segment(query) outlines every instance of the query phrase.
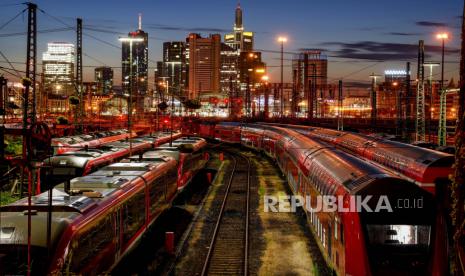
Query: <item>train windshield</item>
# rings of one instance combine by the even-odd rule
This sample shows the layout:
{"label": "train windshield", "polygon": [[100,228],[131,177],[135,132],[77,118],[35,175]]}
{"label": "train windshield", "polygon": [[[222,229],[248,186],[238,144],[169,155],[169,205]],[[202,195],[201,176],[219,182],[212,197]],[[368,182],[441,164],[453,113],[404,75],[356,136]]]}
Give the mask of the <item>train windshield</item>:
{"label": "train windshield", "polygon": [[[0,247],[0,275],[26,275],[28,269],[27,264],[28,254],[27,245],[8,245],[2,244]],[[46,274],[47,264],[47,249],[42,247],[33,246],[31,248],[31,275],[42,275]]]}
{"label": "train windshield", "polygon": [[370,260],[372,271],[374,275],[388,275],[394,273],[397,275],[422,275],[426,274],[429,257],[429,252],[431,237],[431,225],[388,225],[366,224],[368,255]]}

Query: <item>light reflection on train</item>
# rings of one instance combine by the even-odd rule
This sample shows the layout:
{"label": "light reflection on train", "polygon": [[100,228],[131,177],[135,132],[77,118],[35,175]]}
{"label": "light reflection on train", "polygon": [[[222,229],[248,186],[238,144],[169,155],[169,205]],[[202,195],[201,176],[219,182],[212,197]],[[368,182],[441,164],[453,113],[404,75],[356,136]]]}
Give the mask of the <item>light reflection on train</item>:
{"label": "light reflection on train", "polygon": [[[414,200],[422,197],[423,203],[422,208],[394,208],[392,213],[388,212],[330,212],[306,211],[307,218],[321,251],[324,255],[327,262],[338,275],[443,275],[448,271],[446,234],[442,216],[436,213],[436,204],[432,194],[387,170],[369,163],[333,147],[308,138],[295,131],[278,127],[231,123],[220,123],[214,127],[214,138],[226,142],[241,143],[246,146],[263,152],[276,160],[295,195],[310,196],[312,208],[317,196],[329,195],[344,198],[343,205],[347,207],[352,196],[372,196],[368,204],[374,210],[378,199],[382,196],[387,196],[392,203],[405,199]],[[212,134],[211,127],[206,133]]]}

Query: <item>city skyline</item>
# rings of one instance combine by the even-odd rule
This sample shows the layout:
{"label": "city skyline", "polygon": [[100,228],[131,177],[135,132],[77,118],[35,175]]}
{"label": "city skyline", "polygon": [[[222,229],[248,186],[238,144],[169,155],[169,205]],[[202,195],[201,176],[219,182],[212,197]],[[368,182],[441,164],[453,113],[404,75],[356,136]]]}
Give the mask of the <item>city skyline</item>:
{"label": "city skyline", "polygon": [[[371,3],[365,0],[358,3],[345,3],[339,0],[327,5],[319,1],[311,4],[303,1],[292,1],[284,6],[278,1],[241,1],[244,25],[246,29],[255,33],[255,49],[263,52],[263,59],[266,63],[271,82],[279,81],[279,45],[276,39],[279,35],[285,35],[289,38],[285,46],[285,82],[291,81],[291,54],[306,48],[322,48],[328,56],[328,67],[329,83],[341,78],[349,82],[370,82],[368,75],[373,72],[381,74],[387,69],[404,69],[406,60],[416,64],[416,50],[419,38],[425,40],[427,61],[439,61],[440,41],[435,39],[435,33],[446,30],[452,38],[445,44],[449,50],[446,56],[446,78],[454,77],[457,81],[458,69],[458,52],[459,36],[458,31],[460,2],[452,1],[445,3],[425,3],[420,5],[421,1],[410,1],[409,6],[418,6],[414,17],[406,5],[397,0],[387,3]],[[128,1],[112,1],[110,8],[107,2],[88,3],[90,5],[74,4],[64,5],[57,1],[35,1],[46,14],[39,12],[38,29],[43,30],[61,28],[66,24],[72,27],[76,24],[74,17],[83,17],[84,31],[84,81],[93,80],[93,68],[106,65],[113,68],[115,72],[115,84],[119,85],[121,73],[120,57],[121,51],[118,38],[137,28],[137,16],[140,11],[143,15],[142,29],[149,33],[149,78],[152,78],[157,61],[162,60],[162,42],[173,41],[182,41],[191,32],[197,32],[205,36],[216,33],[223,35],[231,32],[234,24],[234,11],[238,1],[229,1],[216,6],[214,1],[205,1],[193,3],[183,2],[183,7],[172,3],[157,3],[142,1],[136,5],[128,5]],[[24,62],[25,36],[12,36],[7,34],[26,31],[26,23],[19,17],[0,32],[0,40],[3,52],[12,62]],[[75,42],[75,33],[73,29],[59,32],[39,33],[38,53],[44,52],[47,43],[57,41]],[[19,5],[9,5],[19,3],[12,1],[4,4],[0,13],[2,24],[23,8]],[[22,70],[22,64],[14,64],[18,70]],[[86,33],[102,40],[98,41],[86,35]],[[379,20],[381,14],[386,15],[387,11],[389,16]],[[97,12],[103,8],[107,9],[106,13]],[[7,65],[2,58],[2,67]],[[441,9],[442,13],[436,13],[437,9]],[[153,86],[153,78],[149,84]],[[62,24],[55,19],[61,20]]]}

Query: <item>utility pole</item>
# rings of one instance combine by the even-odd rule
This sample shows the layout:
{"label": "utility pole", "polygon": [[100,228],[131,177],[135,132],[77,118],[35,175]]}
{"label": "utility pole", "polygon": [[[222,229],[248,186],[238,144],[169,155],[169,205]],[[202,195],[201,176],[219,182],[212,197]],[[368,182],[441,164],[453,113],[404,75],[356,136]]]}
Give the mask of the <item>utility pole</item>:
{"label": "utility pole", "polygon": [[313,117],[313,111],[312,98],[310,94],[310,90],[311,84],[308,77],[309,72],[308,71],[308,53],[304,53],[303,75],[303,82],[304,96],[306,97],[307,101],[307,119],[312,121]]}
{"label": "utility pole", "polygon": [[338,89],[338,122],[337,129],[341,131],[343,131],[344,130],[343,125],[343,81],[341,80],[339,80]]}
{"label": "utility pole", "polygon": [[[28,2],[28,20],[27,43],[26,75],[26,79],[23,80],[24,89],[23,102],[24,100],[23,113],[23,151],[22,156],[23,162],[21,177],[21,187],[24,182],[25,171],[27,172],[28,186],[28,191],[27,234],[28,239],[27,254],[27,275],[31,275],[31,239],[32,231],[31,227],[32,225],[31,216],[32,195],[33,169],[30,162],[30,153],[27,146],[28,128],[28,123],[34,124],[36,120],[36,67],[37,45],[37,18],[36,14],[38,5]],[[30,99],[29,97],[31,85],[32,85],[32,96]],[[31,101],[31,111],[29,114],[29,101]]]}
{"label": "utility pole", "polygon": [[3,117],[3,123],[6,123],[6,117],[7,101],[8,97],[7,92],[8,91],[7,84],[7,79],[2,76],[4,75],[1,75],[0,78],[0,115],[4,116]]}
{"label": "utility pole", "polygon": [[[455,144],[456,148],[455,155],[455,172],[451,189],[452,191],[452,211],[451,215],[452,219],[452,224],[454,228],[454,234],[453,236],[455,252],[462,252],[463,246],[465,239],[465,213],[464,207],[465,201],[465,158],[463,154],[465,147],[465,23],[464,19],[465,15],[465,5],[462,14],[461,45],[460,74],[460,87],[458,107],[458,117],[455,135]],[[455,268],[454,275],[464,275],[465,271],[462,265],[465,260],[465,256],[461,256],[457,253],[454,260]]]}
{"label": "utility pole", "polygon": [[420,39],[419,44],[417,75],[418,83],[417,87],[416,108],[416,141],[425,141],[425,104],[424,81],[424,41]]}
{"label": "utility pole", "polygon": [[229,100],[228,104],[229,114],[229,118],[233,118],[234,117],[232,113],[233,113],[233,91],[232,76],[230,76],[229,79]]}
{"label": "utility pole", "polygon": [[371,95],[370,100],[371,98],[371,124],[373,129],[377,128],[376,127],[377,113],[377,94],[376,92],[377,78],[382,77],[379,75],[375,75],[373,72],[370,76],[370,77],[372,80]]}
{"label": "utility pole", "polygon": [[295,68],[293,71],[293,77],[292,96],[292,100],[291,111],[291,115],[294,119],[296,117],[297,107],[298,96],[297,89],[297,84],[298,76],[297,71]]}
{"label": "utility pole", "polygon": [[311,89],[312,107],[312,115],[313,117],[313,112],[315,112],[315,117],[317,117],[318,113],[318,108],[317,101],[318,103],[317,90],[316,71],[316,65],[317,64],[314,63],[310,64],[312,67],[312,84]]}
{"label": "utility pole", "polygon": [[406,68],[405,89],[405,121],[403,134],[403,138],[407,138],[409,142],[411,139],[410,133],[411,125],[411,100],[410,71],[410,62],[406,62]]}
{"label": "utility pole", "polygon": [[269,118],[269,87],[268,82],[265,82],[264,87],[264,95],[265,99],[264,100],[264,116],[265,120]]}
{"label": "utility pole", "polygon": [[446,92],[444,82],[444,67],[445,45],[445,41],[448,37],[448,35],[444,33],[442,34],[438,34],[438,38],[442,40],[442,50],[441,71],[440,94],[440,109],[439,120],[438,141],[438,145],[441,146],[445,146],[446,144],[447,133],[446,124]]}
{"label": "utility pole", "polygon": [[82,87],[83,83],[82,60],[82,19],[77,17],[76,42],[77,47],[76,52],[76,95],[79,100],[79,104],[77,108],[77,112],[75,114],[75,126],[81,133],[83,130],[83,118],[84,112],[83,104],[84,106],[83,99],[83,94]]}
{"label": "utility pole", "polygon": [[247,76],[246,83],[247,83],[246,92],[246,100],[245,98],[246,106],[246,115],[247,117],[251,117],[250,110],[250,101],[251,97],[250,96],[250,80],[249,76]]}
{"label": "utility pole", "polygon": [[403,115],[402,108],[402,104],[403,96],[402,89],[399,83],[395,82],[394,83],[394,91],[397,96],[396,99],[397,99],[396,104],[396,135],[400,135],[402,131],[402,124],[403,118],[402,113]]}

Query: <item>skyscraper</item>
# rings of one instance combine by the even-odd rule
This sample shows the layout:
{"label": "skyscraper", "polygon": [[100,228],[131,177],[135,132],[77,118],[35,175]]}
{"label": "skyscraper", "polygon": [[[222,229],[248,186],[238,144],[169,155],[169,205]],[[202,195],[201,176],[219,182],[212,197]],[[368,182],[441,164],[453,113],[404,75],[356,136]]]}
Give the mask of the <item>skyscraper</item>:
{"label": "skyscraper", "polygon": [[[319,50],[305,50],[293,58],[292,66],[293,72],[293,78],[296,89],[296,93],[293,100],[294,103],[300,102],[301,98],[307,100],[307,106],[308,104],[308,96],[313,94],[313,110],[317,113],[317,105],[318,99],[324,99],[335,95],[329,95],[330,93],[327,84],[327,76],[328,64],[327,57]],[[307,110],[298,110],[298,106],[294,106],[294,109],[298,112],[307,112]]]}
{"label": "skyscraper", "polygon": [[[141,29],[141,15],[139,15],[139,28],[134,32],[129,32],[128,37],[133,38],[141,38],[144,40],[140,42],[132,42],[132,65],[130,65],[130,42],[124,41],[122,43],[122,84],[124,93],[130,94],[130,83],[129,78],[132,78],[133,88],[133,97],[135,104],[136,112],[144,110],[144,99],[147,93],[148,87],[148,34]],[[132,67],[132,76],[130,76],[131,67]]]}
{"label": "skyscraper", "polygon": [[163,70],[164,74],[163,77],[165,77],[169,84],[169,92],[179,96],[179,97],[183,97],[188,85],[188,70],[186,60],[186,46],[185,42],[174,41],[172,42],[165,42],[163,45]]}
{"label": "skyscraper", "polygon": [[232,48],[239,51],[239,52],[244,51],[252,51],[253,49],[254,36],[253,32],[245,32],[243,27],[242,16],[242,10],[239,3],[235,11],[235,22],[233,32],[234,33],[226,34],[224,38],[226,44]]}
{"label": "skyscraper", "polygon": [[74,78],[74,59],[75,49],[73,44],[64,42],[50,42],[47,51],[43,53],[43,59],[44,87],[47,93],[68,96],[75,93]]}
{"label": "skyscraper", "polygon": [[189,54],[189,90],[188,97],[189,99],[201,97],[207,94],[219,94],[220,90],[220,62],[221,36],[218,34],[211,35],[207,38],[203,38],[198,34],[190,33],[187,40],[189,47],[188,56]]}
{"label": "skyscraper", "polygon": [[74,75],[74,70],[75,48],[73,44],[65,42],[52,42],[48,44],[47,52],[43,53],[42,61],[43,65],[43,80],[45,95],[46,95],[47,109],[50,112],[65,112],[69,109],[68,96],[75,94]]}
{"label": "skyscraper", "polygon": [[238,78],[239,72],[239,67],[238,65],[239,53],[241,53],[222,42],[221,47],[221,62],[220,75],[221,73],[220,81],[221,91],[223,94],[223,96],[230,96],[228,95],[235,96],[229,93],[238,92],[239,82]]}
{"label": "skyscraper", "polygon": [[113,71],[111,67],[98,67],[96,68],[95,69],[95,81],[97,84],[97,91],[99,94],[103,94],[105,95],[109,94],[112,89],[113,85]]}

